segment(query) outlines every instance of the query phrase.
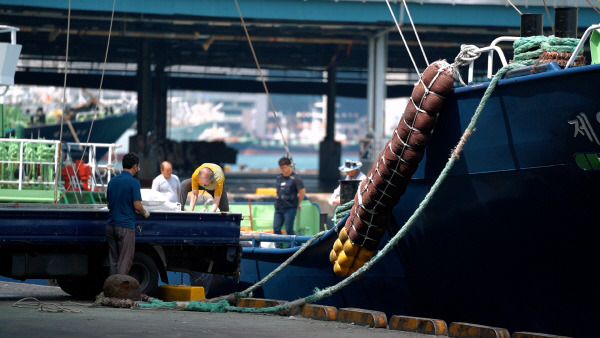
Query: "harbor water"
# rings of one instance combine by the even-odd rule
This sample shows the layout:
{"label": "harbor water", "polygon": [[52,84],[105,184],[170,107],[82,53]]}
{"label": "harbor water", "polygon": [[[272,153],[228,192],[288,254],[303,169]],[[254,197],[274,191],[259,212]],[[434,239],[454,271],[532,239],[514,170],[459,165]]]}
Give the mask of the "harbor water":
{"label": "harbor water", "polygon": [[[273,169],[278,169],[278,160],[285,155],[285,151],[280,153],[261,153],[245,154],[241,152],[237,154],[237,163],[227,165],[231,171],[258,170],[267,171]],[[314,171],[319,169],[319,154],[318,153],[307,153],[291,154],[295,167],[298,172],[309,171]],[[342,164],[345,159],[358,160],[358,153],[350,152],[346,152],[342,154],[340,161]]]}

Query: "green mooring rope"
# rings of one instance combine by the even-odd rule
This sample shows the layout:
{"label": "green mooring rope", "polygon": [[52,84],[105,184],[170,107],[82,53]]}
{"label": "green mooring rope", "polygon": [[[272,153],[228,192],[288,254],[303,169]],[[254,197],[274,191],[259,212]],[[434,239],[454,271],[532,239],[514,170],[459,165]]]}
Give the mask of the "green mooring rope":
{"label": "green mooring rope", "polygon": [[343,219],[350,211],[352,207],[354,204],[354,199],[351,200],[339,206],[335,209],[335,213],[333,218],[332,221],[336,224],[337,224],[339,220]]}
{"label": "green mooring rope", "polygon": [[[444,168],[419,206],[394,237],[369,261],[355,272],[337,284],[322,290],[315,288],[314,294],[278,306],[261,308],[247,308],[230,306],[226,300],[221,300],[211,303],[193,301],[189,302],[164,302],[152,299],[149,303],[139,303],[140,308],[167,308],[209,312],[223,312],[227,311],[251,313],[278,313],[287,314],[289,310],[308,303],[312,303],[329,296],[338,291],[350,283],[357,277],[366,272],[384,256],[402,239],[422,213],[447,176],[450,171],[458,160],[466,142],[475,131],[475,127],[487,102],[495,89],[498,82],[507,71],[516,68],[535,64],[537,57],[524,50],[515,48],[514,62],[502,68],[494,75],[466,129],[457,145],[452,151],[449,159]],[[337,209],[334,220],[342,219],[353,205],[353,200],[337,208]],[[524,45],[531,40],[545,40],[537,37],[520,39],[514,44]],[[571,45],[575,39],[561,39]],[[450,67],[458,67],[456,63],[449,66]],[[558,43],[553,38],[552,44]],[[526,58],[523,54],[529,54]]]}
{"label": "green mooring rope", "polygon": [[[544,51],[567,52],[572,53],[575,49],[580,40],[573,38],[560,38],[553,36],[545,37],[547,36],[535,36],[531,37],[521,38],[515,41],[513,45],[514,51],[514,61],[519,62],[523,65],[531,65],[535,64]],[[583,53],[582,49],[579,54]]]}

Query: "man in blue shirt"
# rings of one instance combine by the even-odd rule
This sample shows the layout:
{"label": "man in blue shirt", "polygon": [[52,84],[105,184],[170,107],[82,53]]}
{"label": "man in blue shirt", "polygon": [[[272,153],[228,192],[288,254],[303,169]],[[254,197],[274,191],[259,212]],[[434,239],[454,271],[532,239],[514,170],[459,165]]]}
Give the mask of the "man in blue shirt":
{"label": "man in blue shirt", "polygon": [[[277,176],[276,182],[277,188],[277,198],[275,202],[275,209],[273,223],[273,229],[275,234],[282,234],[281,229],[284,223],[287,235],[294,235],[293,227],[296,214],[298,209],[301,209],[301,203],[305,195],[305,190],[302,179],[294,172],[291,166],[291,160],[286,157],[282,157],[278,162],[281,174]],[[281,243],[278,243],[277,247],[281,247]]]}
{"label": "man in blue shirt", "polygon": [[109,182],[106,195],[107,199],[107,205],[109,209],[109,217],[105,232],[108,240],[109,248],[109,253],[110,275],[119,274],[127,275],[131,267],[133,261],[135,249],[135,222],[136,212],[143,215],[148,218],[150,213],[143,208],[139,180],[133,177],[140,171],[139,162],[139,158],[133,153],[129,153],[124,156],[122,161],[123,171]]}

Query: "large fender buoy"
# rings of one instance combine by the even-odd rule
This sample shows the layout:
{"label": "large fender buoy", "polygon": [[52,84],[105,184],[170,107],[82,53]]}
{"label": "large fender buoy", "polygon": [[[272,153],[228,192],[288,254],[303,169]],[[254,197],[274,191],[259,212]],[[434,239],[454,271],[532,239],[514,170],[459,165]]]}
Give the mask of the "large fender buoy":
{"label": "large fender buoy", "polygon": [[336,275],[345,276],[353,273],[373,257],[381,238],[385,232],[389,214],[401,197],[424,155],[425,149],[433,132],[439,114],[442,110],[445,97],[453,90],[454,77],[450,64],[443,60],[439,60],[427,67],[413,91],[404,113],[392,135],[385,145],[376,162],[367,174],[367,178],[361,182],[348,218],[337,239],[330,253],[330,260],[333,264]]}

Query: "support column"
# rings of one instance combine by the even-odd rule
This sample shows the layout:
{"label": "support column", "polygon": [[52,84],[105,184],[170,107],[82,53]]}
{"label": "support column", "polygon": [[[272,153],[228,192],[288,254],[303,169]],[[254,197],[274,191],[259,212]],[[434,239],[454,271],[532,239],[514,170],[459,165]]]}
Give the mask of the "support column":
{"label": "support column", "polygon": [[335,114],[336,92],[336,70],[335,63],[329,67],[327,76],[328,78],[327,110],[326,115],[326,134],[324,140],[320,142],[319,149],[319,180],[333,182],[335,187],[340,177],[340,174],[337,168],[339,166],[341,154],[341,144],[335,140]]}
{"label": "support column", "polygon": [[387,88],[385,83],[385,79],[387,64],[387,54],[388,50],[387,41],[387,32],[374,36],[369,39],[367,98],[367,120],[368,118],[367,134],[365,138],[361,140],[359,152],[360,159],[363,163],[364,171],[368,172],[376,161],[386,141],[384,133],[385,115],[385,100],[387,96]]}
{"label": "support column", "polygon": [[156,139],[160,141],[166,140],[167,134],[167,118],[168,82],[168,77],[164,70],[166,65],[163,57],[161,55],[155,67],[153,87],[153,114],[155,117],[153,123],[153,134],[155,134]]}
{"label": "support column", "polygon": [[140,166],[147,169],[142,170],[138,175],[142,182],[153,179],[151,168],[156,165],[147,160],[147,156],[149,152],[148,136],[152,129],[153,125],[151,121],[153,120],[152,111],[152,75],[151,68],[152,64],[151,55],[151,44],[149,40],[143,39],[139,47],[140,53],[137,66],[137,86],[138,90],[137,99],[138,103],[137,108],[137,134],[131,137],[129,143],[129,150],[137,154],[140,159]]}
{"label": "support column", "polygon": [[154,69],[152,95],[152,114],[154,118],[152,122],[152,131],[149,145],[151,149],[146,159],[155,164],[148,167],[148,171],[152,178],[161,173],[159,165],[162,161],[168,160],[173,161],[169,153],[167,141],[167,102],[168,78],[165,72],[166,60],[164,53],[165,48],[162,49],[160,45],[155,49],[156,63]]}

